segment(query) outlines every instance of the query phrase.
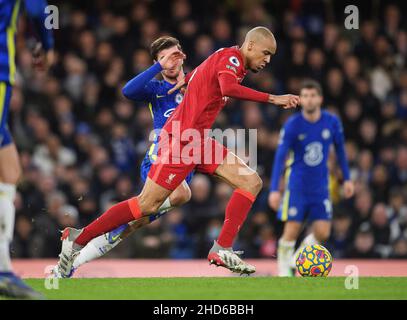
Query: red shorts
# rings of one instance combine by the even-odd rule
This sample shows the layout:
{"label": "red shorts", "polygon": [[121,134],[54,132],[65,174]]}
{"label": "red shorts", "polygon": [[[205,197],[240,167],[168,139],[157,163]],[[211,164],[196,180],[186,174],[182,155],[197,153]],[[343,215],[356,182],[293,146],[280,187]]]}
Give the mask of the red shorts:
{"label": "red shorts", "polygon": [[229,150],[217,141],[211,138],[206,138],[200,141],[199,145],[180,143],[174,139],[170,138],[168,143],[159,142],[159,149],[157,155],[157,159],[152,165],[148,174],[148,177],[161,186],[169,190],[175,190],[189,174],[194,170],[206,174],[212,175],[225,158]]}

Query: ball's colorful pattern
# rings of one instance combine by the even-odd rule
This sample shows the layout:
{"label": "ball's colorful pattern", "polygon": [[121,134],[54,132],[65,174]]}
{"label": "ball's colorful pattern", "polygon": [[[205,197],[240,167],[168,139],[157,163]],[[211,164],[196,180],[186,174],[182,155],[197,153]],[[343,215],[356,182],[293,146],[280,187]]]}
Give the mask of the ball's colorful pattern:
{"label": "ball's colorful pattern", "polygon": [[302,276],[307,277],[327,277],[332,267],[332,257],[330,253],[326,248],[321,245],[313,245],[303,248],[300,252],[296,260],[296,266],[298,271]]}

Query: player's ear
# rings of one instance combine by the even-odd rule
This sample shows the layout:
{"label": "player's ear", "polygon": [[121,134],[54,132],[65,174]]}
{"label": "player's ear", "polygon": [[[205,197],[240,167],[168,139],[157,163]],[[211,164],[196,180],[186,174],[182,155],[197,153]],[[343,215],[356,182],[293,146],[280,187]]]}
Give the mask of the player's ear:
{"label": "player's ear", "polygon": [[322,106],[323,100],[324,100],[322,95],[319,95],[319,101]]}

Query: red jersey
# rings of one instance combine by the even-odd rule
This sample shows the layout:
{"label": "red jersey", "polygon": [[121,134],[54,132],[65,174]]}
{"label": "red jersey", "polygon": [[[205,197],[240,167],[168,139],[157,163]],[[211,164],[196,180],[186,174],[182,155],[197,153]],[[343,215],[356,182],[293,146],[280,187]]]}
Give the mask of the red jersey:
{"label": "red jersey", "polygon": [[169,133],[173,133],[173,122],[178,121],[181,134],[185,129],[194,128],[200,132],[203,139],[203,129],[210,129],[219,113],[226,104],[227,98],[222,95],[218,77],[221,73],[229,73],[236,77],[240,84],[247,72],[245,69],[242,55],[238,47],[233,47],[220,49],[208,57],[205,61],[192,71],[183,100],[170,117],[163,128]]}
{"label": "red jersey", "polygon": [[186,92],[183,100],[167,121],[161,132],[156,162],[151,166],[148,176],[159,185],[169,190],[175,190],[180,183],[185,179],[192,170],[208,174],[213,174],[226,157],[228,149],[214,139],[206,136],[210,133],[204,131],[211,128],[218,114],[226,104],[227,97],[231,97],[259,102],[268,102],[269,94],[251,89],[240,85],[246,73],[243,58],[237,46],[219,50],[210,56],[188,76],[189,80]]}

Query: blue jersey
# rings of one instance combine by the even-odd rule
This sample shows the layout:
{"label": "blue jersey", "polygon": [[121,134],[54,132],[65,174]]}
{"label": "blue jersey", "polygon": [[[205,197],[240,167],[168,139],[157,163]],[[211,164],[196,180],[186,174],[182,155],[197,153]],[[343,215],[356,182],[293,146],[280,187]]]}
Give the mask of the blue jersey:
{"label": "blue jersey", "polygon": [[0,82],[4,82],[13,85],[15,80],[16,65],[15,64],[15,39],[17,27],[17,22],[22,3],[25,5],[25,10],[30,20],[33,24],[41,41],[42,45],[45,50],[48,50],[52,48],[54,44],[51,30],[47,29],[45,26],[45,21],[46,17],[45,10],[47,3],[45,0],[0,0]]}
{"label": "blue jersey", "polygon": [[336,116],[322,110],[320,119],[314,123],[309,122],[303,117],[302,113],[296,114],[289,118],[281,131],[279,145],[276,153],[272,175],[270,191],[277,191],[279,183],[280,176],[283,170],[285,161],[288,153],[290,154],[287,161],[286,182],[286,189],[292,191],[300,192],[306,195],[316,195],[321,194],[324,198],[328,192],[329,175],[328,168],[328,158],[331,145],[335,146],[336,154],[345,180],[349,180],[349,171],[344,146],[344,137],[342,125],[340,121]]}
{"label": "blue jersey", "polygon": [[[145,181],[152,162],[156,161],[157,149],[157,143],[159,132],[175,109],[181,102],[183,98],[183,94],[178,89],[171,94],[167,93],[175,85],[163,80],[159,80],[154,77],[163,70],[159,63],[155,63],[155,64],[129,81],[124,87],[122,91],[125,97],[131,100],[148,102],[149,107],[153,121],[153,125],[155,132],[154,140],[145,157],[141,166],[141,175],[143,180]],[[192,176],[191,174],[186,180],[189,182]]]}

